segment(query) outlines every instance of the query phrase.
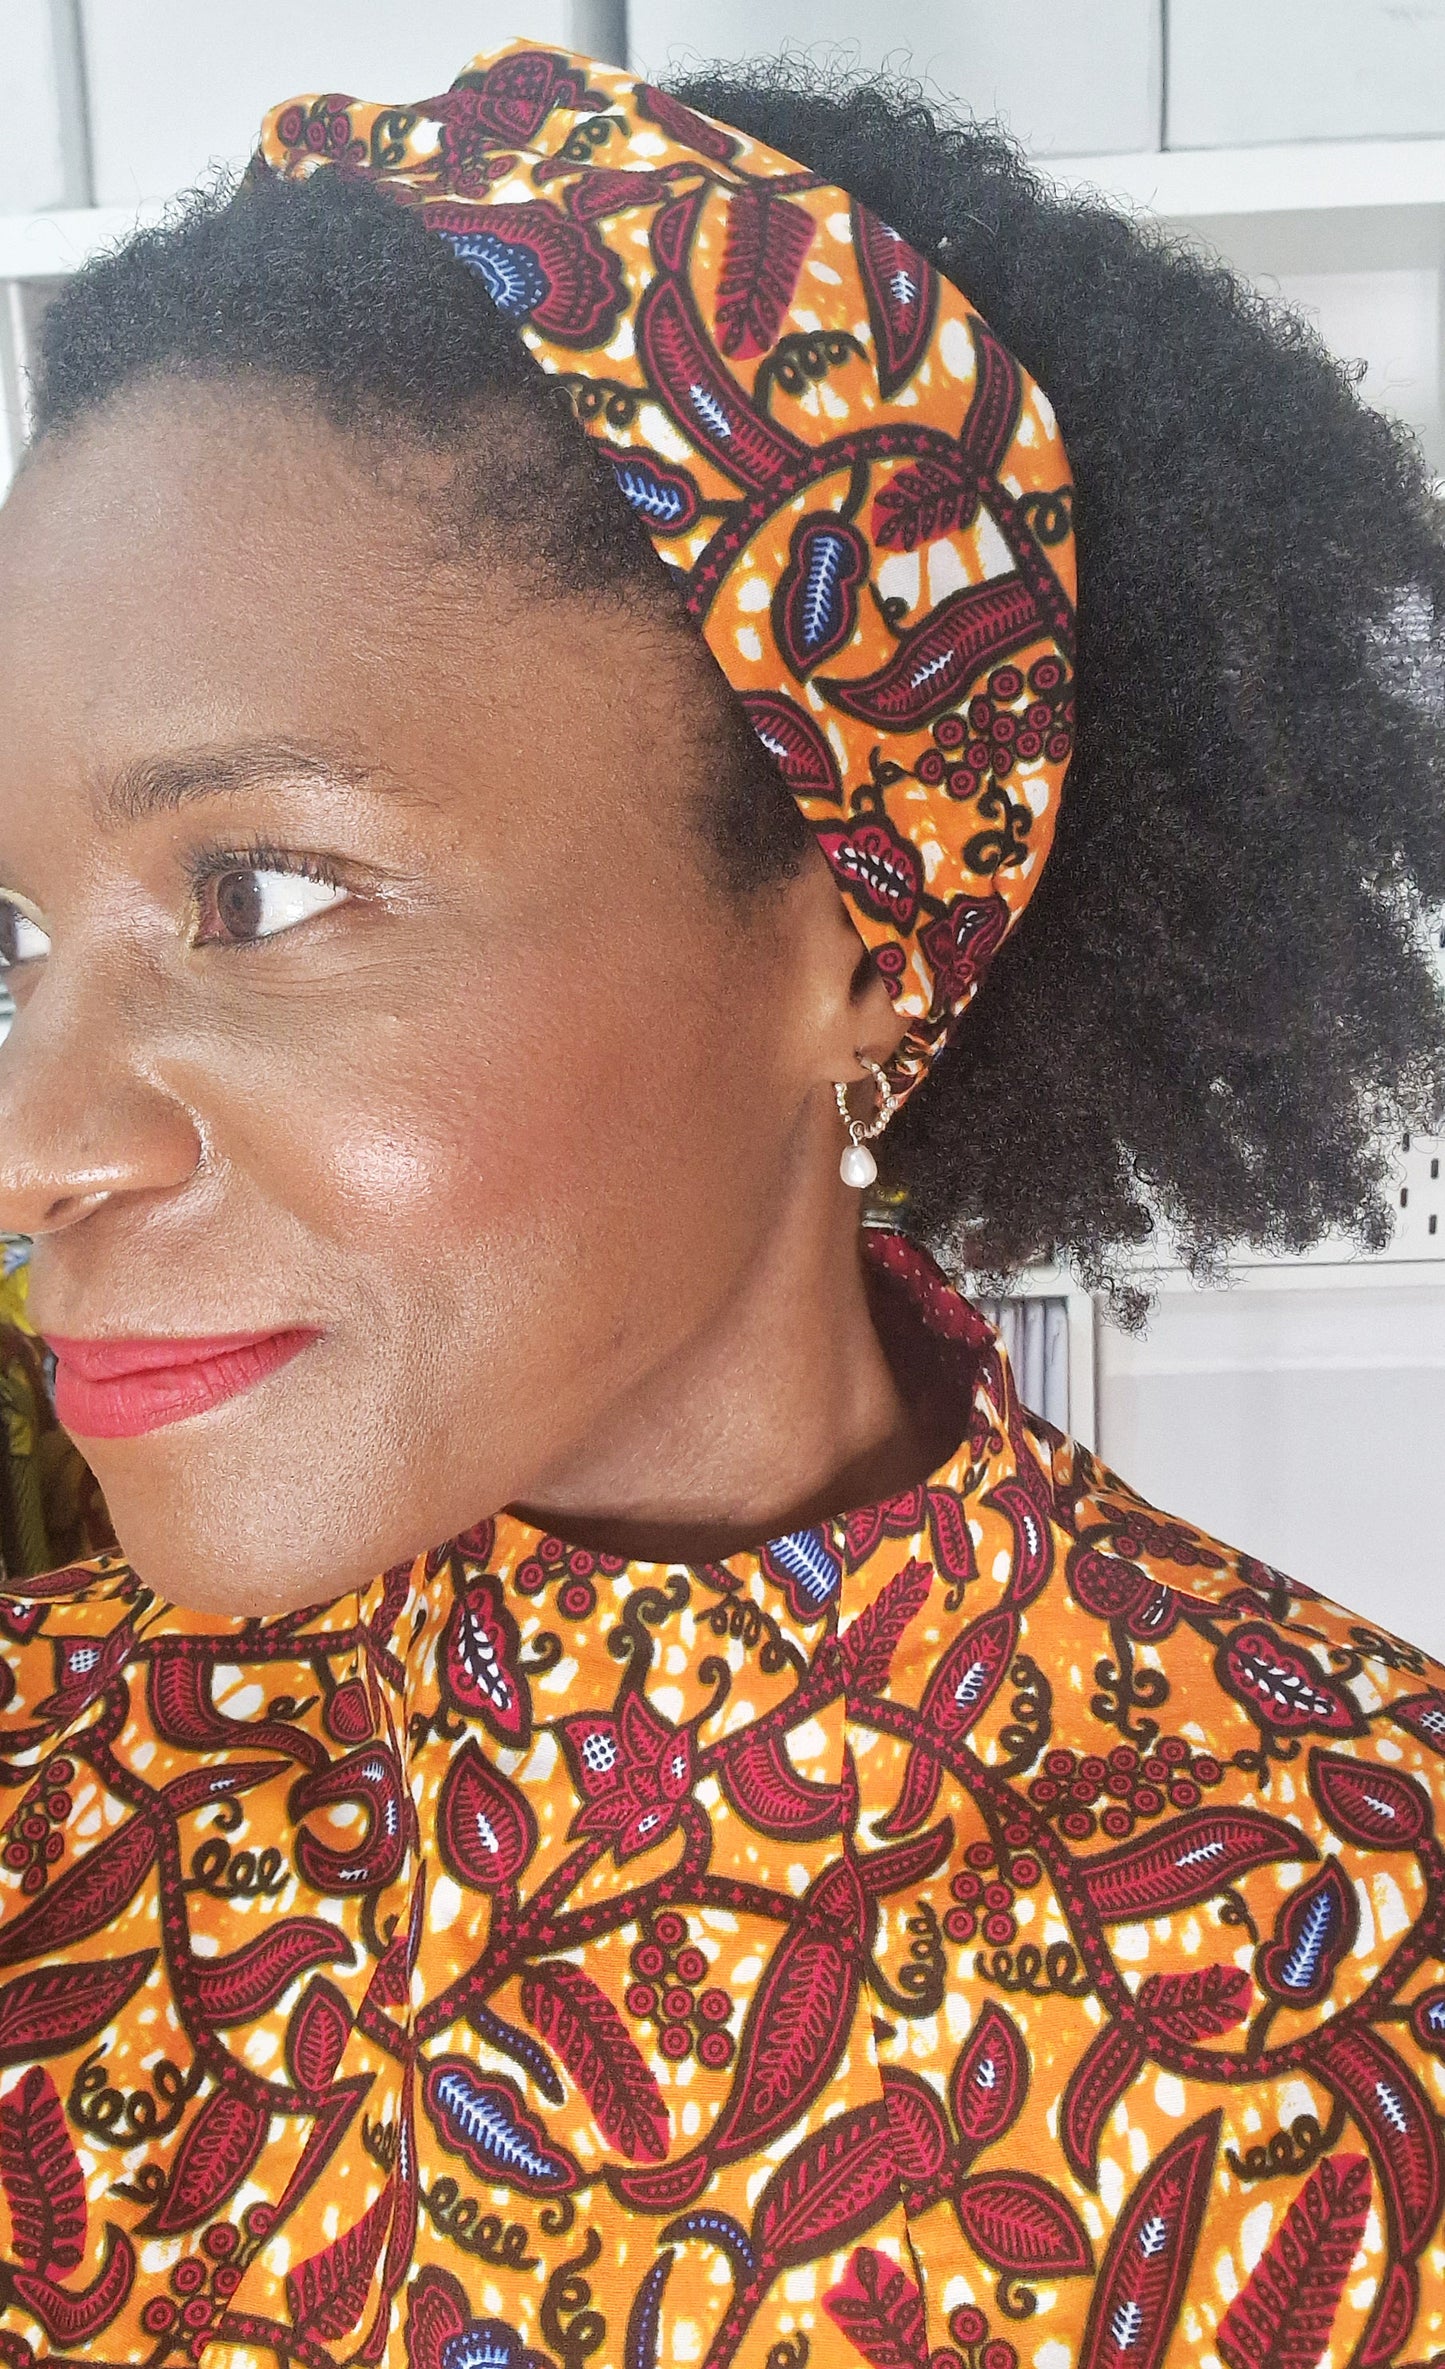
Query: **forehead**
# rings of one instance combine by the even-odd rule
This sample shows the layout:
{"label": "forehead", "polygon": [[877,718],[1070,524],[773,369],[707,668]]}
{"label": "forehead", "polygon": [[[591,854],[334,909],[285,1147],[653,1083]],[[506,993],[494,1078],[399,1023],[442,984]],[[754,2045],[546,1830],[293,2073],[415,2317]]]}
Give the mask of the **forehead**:
{"label": "forehead", "polygon": [[484,724],[507,740],[562,724],[561,707],[589,697],[664,721],[670,702],[657,700],[658,655],[615,604],[542,594],[524,561],[480,534],[462,559],[437,531],[452,477],[444,458],[342,434],[306,406],[217,385],[161,381],[139,386],[93,419],[34,452],[0,513],[0,786],[18,755],[91,773],[146,758],[154,749],[264,734],[307,741],[349,726],[358,740],[425,739]]}
{"label": "forehead", "polygon": [[[153,381],[33,453],[0,514],[0,637],[6,657],[61,668],[69,659],[97,699],[107,675],[133,697],[164,650],[164,665],[213,669],[224,652],[235,662],[282,672],[289,653],[300,668],[336,646],[336,618],[345,611],[358,637],[374,638],[386,615],[437,600],[444,588],[430,561],[425,455],[391,461],[339,433],[302,405],[251,399],[218,385]],[[472,585],[473,606],[486,609],[485,585]]]}

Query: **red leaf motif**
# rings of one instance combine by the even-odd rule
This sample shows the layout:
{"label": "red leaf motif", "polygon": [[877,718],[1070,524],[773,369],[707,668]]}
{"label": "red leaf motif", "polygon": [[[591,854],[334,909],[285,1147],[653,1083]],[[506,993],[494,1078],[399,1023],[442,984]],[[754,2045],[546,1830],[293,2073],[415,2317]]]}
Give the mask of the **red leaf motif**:
{"label": "red leaf motif", "polygon": [[1018,1614],[1012,1607],[999,1606],[983,1614],[964,1629],[938,1663],[922,1696],[920,1723],[949,1743],[961,1741],[974,1727],[1001,1687],[1016,1650],[1019,1630]]}
{"label": "red leaf motif", "polygon": [[1278,2003],[1296,2006],[1316,2005],[1328,1995],[1340,1960],[1352,1948],[1358,1927],[1358,1901],[1354,1890],[1332,1858],[1320,1873],[1295,1890],[1280,1907],[1271,1941],[1259,1951],[1255,1967],[1261,1987]]}
{"label": "red leaf motif", "polygon": [[896,395],[921,361],[932,328],[938,293],[937,278],[929,264],[895,231],[861,203],[853,205],[853,242],[867,300],[880,391],[886,401]]}
{"label": "red leaf motif", "polygon": [[965,455],[977,470],[993,476],[1003,464],[1017,427],[1022,389],[1020,366],[976,315],[969,321],[977,368],[974,390],[960,439]]}
{"label": "red leaf motif", "polygon": [[1301,1830],[1279,1819],[1245,1809],[1198,1810],[1165,1820],[1150,1836],[1095,1855],[1080,1863],[1079,1875],[1094,1912],[1107,1923],[1168,1914],[1211,1897],[1255,1867],[1274,1860],[1309,1861],[1318,1855]]}
{"label": "red leaf motif", "polygon": [[846,2041],[858,1991],[858,1948],[865,1926],[866,1900],[856,1871],[841,1861],[822,1871],[800,1903],[799,1916],[776,1949],[750,2003],[742,2032],[733,2086],[713,2128],[709,2149],[713,2163],[726,2163],[760,2148],[787,2128],[815,2098],[829,2076]]}
{"label": "red leaf motif", "polygon": [[129,2238],[114,2225],[108,2225],[105,2257],[100,2271],[88,2287],[72,2294],[38,2273],[17,2267],[12,2274],[16,2294],[38,2320],[52,2342],[66,2352],[91,2343],[122,2309],[134,2281],[135,2257]]}
{"label": "red leaf motif", "polygon": [[87,2206],[84,2181],[56,2088],[48,2073],[34,2066],[0,2105],[0,2177],[10,2215],[13,2257],[49,2277],[72,2269],[81,2261],[86,2244]]}
{"label": "red leaf motif", "polygon": [[845,1684],[851,1694],[881,1693],[888,1683],[893,1656],[907,1628],[928,1600],[934,1576],[931,1564],[914,1558],[882,1588],[877,1598],[862,1611],[840,1638],[841,1665]]}
{"label": "red leaf motif", "polygon": [[663,404],[695,447],[732,481],[752,491],[761,491],[805,454],[798,440],[753,409],[720,361],[678,280],[657,279],[639,307],[636,329],[638,355]]}
{"label": "red leaf motif", "polygon": [[716,302],[716,325],[721,352],[731,358],[749,358],[767,353],[776,341],[796,287],[799,271],[816,232],[813,217],[803,208],[769,193],[765,186],[755,185],[731,191],[727,208],[727,230]]}
{"label": "red leaf motif", "polygon": [[873,2369],[926,2369],[929,2353],[923,2298],[919,2288],[889,2258],[871,2249],[857,2248],[843,2280],[822,2295],[823,2308]]}
{"label": "red leaf motif", "polygon": [[1055,1555],[1052,1531],[1027,1486],[1020,1479],[1008,1478],[996,1483],[983,1502],[1002,1511],[1010,1523],[1014,1541],[1013,1570],[1008,1584],[1007,1602],[1016,1609],[1022,1609],[1034,1601],[1051,1577]]}
{"label": "red leaf motif", "polygon": [[976,1557],[963,1500],[956,1490],[930,1484],[926,1501],[939,1570],[955,1585],[962,1586],[976,1577]]}
{"label": "red leaf motif", "polygon": [[288,2067],[296,2087],[306,2094],[317,2095],[329,2087],[341,2062],[353,2023],[346,1999],[328,1979],[317,1978],[310,1985],[290,2021],[286,2044]]}
{"label": "red leaf motif", "polygon": [[1439,1753],[1445,1754],[1445,1692],[1437,1688],[1430,1688],[1421,1693],[1398,1699],[1386,1707],[1387,1716],[1416,1738]]}
{"label": "red leaf motif", "polygon": [[816,827],[817,842],[843,892],[852,897],[866,914],[906,930],[913,925],[924,888],[923,866],[916,850],[882,817],[869,817],[854,821],[848,829]]}
{"label": "red leaf motif", "polygon": [[[405,1789],[393,1750],[379,1742],[373,1742],[298,1780],[290,1796],[290,1813],[297,1822],[296,1862],[303,1879],[319,1893],[344,1896],[393,1883],[404,1864],[414,1817],[410,1795]],[[308,1814],[341,1802],[356,1803],[365,1812],[365,1828],[359,1840],[343,1850],[321,1842],[301,1822]]]}
{"label": "red leaf motif", "polygon": [[606,2175],[609,2188],[634,2211],[655,2213],[679,2211],[694,2202],[707,2185],[712,2173],[706,2153],[692,2153],[653,2170],[624,2171],[610,2168]]}
{"label": "red leaf motif", "polygon": [[586,2100],[608,2146],[633,2160],[663,2162],[669,2147],[669,2116],[657,2082],[611,2002],[589,1975],[568,1961],[556,1960],[533,1966],[521,1985],[521,2011],[553,2048]]}
{"label": "red leaf motif", "polygon": [[[1015,1609],[999,1605],[966,1627],[934,1668],[920,1703],[920,1726],[950,1744],[961,1742],[987,1709],[1005,1677],[1016,1650],[1019,1622]],[[877,1832],[885,1838],[909,1832],[931,1813],[942,1777],[937,1758],[922,1744],[911,1752],[897,1803],[877,1824]]]}
{"label": "red leaf motif", "polygon": [[700,115],[670,94],[646,83],[638,83],[634,94],[640,113],[654,121],[678,144],[721,163],[728,163],[737,152],[737,137],[710,118]]}
{"label": "red leaf motif", "polygon": [[45,1967],[19,1975],[0,1988],[0,2064],[9,2065],[61,2051],[94,2038],[145,1979],[156,1959],[155,1950],[145,1950],[98,1963]]}
{"label": "red leaf motif", "polygon": [[754,733],[777,765],[789,790],[797,798],[815,798],[839,803],[842,789],[832,749],[816,720],[783,694],[774,692],[748,692],[742,702]]}
{"label": "red leaf motif", "polygon": [[1213,2173],[1221,2115],[1217,2110],[1201,2118],[1170,2145],[1143,2176],[1116,2223],[1104,2263],[1094,2289],[1080,2359],[1080,2369],[1159,2369],[1188,2283]]}
{"label": "red leaf motif", "polygon": [[274,1932],[264,1933],[226,1957],[196,1962],[193,1970],[197,1993],[206,2021],[223,2029],[269,2011],[298,1976],[321,1964],[351,1961],[352,1947],[334,1926],[320,1919],[300,1917],[283,1921]]}
{"label": "red leaf motif", "polygon": [[192,1749],[234,1749],[240,1742],[250,1749],[269,1748],[313,1766],[323,1765],[324,1747],[304,1730],[279,1720],[237,1721],[220,1714],[211,1699],[211,1662],[202,1652],[189,1650],[189,1640],[166,1640],[151,1660],[146,1699],[153,1723],[164,1740]]}
{"label": "red leaf motif", "polygon": [[971,2154],[993,2143],[1010,2127],[1023,2107],[1029,2080],[1028,2052],[1012,2018],[993,2001],[987,2001],[967,2042],[956,2060],[949,2086],[949,2099],[959,2137]]}
{"label": "red leaf motif", "polygon": [[1103,2128],[1115,2105],[1137,2075],[1145,2060],[1144,2046],[1135,2034],[1119,2024],[1107,2023],[1098,2032],[1070,2075],[1060,2109],[1060,2137],[1066,2159],[1080,2184],[1096,2189],[1098,2181],[1098,2154]]}
{"label": "red leaf motif", "polygon": [[1143,1985],[1139,1997],[1140,2017],[1155,2031],[1179,2043],[1220,2035],[1236,2026],[1247,2015],[1251,1996],[1251,1980],[1248,1971],[1233,1966],[1216,1964],[1185,1974],[1150,1976]]}
{"label": "red leaf motif", "polygon": [[150,1867],[156,1851],[156,1830],[148,1817],[136,1814],[115,1834],[62,1875],[31,1907],[0,1930],[0,1965],[14,1964],[17,1960],[44,1956],[59,1948],[68,1947],[109,1925],[133,1896]]}
{"label": "red leaf motif", "polygon": [[869,1899],[876,1899],[922,1882],[942,1864],[952,1846],[954,1830],[951,1820],[945,1819],[923,1834],[862,1857],[857,1862],[858,1873]]}
{"label": "red leaf motif", "polygon": [[1401,2261],[1392,2262],[1383,2279],[1370,2320],[1359,2345],[1357,2357],[1364,2369],[1372,2369],[1398,2356],[1403,2349],[1417,2311],[1419,2302],[1419,2275],[1413,2264]]}
{"label": "red leaf motif", "polygon": [[902,469],[881,487],[871,515],[872,536],[879,548],[908,551],[951,532],[969,527],[977,514],[981,490],[976,471],[969,471],[960,456],[959,461],[927,458]]}
{"label": "red leaf motif", "polygon": [[942,1770],[939,1761],[923,1747],[915,1747],[910,1754],[897,1801],[885,1815],[874,1822],[879,1836],[890,1837],[906,1834],[930,1815],[937,1801],[942,1779]]}
{"label": "red leaf motif", "polygon": [[1310,1759],[1310,1785],[1321,1812],[1339,1835],[1364,1848],[1411,1848],[1432,1831],[1433,1823],[1429,1796],[1413,1778],[1377,1764],[1315,1749]]}
{"label": "red leaf motif", "polygon": [[755,1829],[781,1839],[817,1839],[840,1830],[842,1788],[803,1779],[793,1767],[784,1737],[772,1730],[759,1739],[750,1728],[728,1740],[727,1754],[718,1771],[731,1806]]}
{"label": "red leaf motif", "polygon": [[1339,2155],[1319,2162],[1219,2327],[1216,2344],[1227,2369],[1314,2369],[1329,2345],[1335,2313],[1368,2216],[1371,2192],[1370,2167],[1363,2156]]}
{"label": "red leaf motif", "polygon": [[534,1813],[522,1792],[489,1762],[474,1739],[468,1738],[451,1759],[438,1802],[437,1828],[442,1854],[451,1872],[468,1885],[489,1892],[514,1882],[535,1851],[538,1837]]}
{"label": "red leaf motif", "polygon": [[1074,1549],[1068,1561],[1068,1583],[1073,1596],[1100,1619],[1122,1620],[1130,1635],[1146,1643],[1170,1633],[1177,1621],[1181,1604],[1177,1592],[1132,1561],[1083,1545]]}
{"label": "red leaf motif", "polygon": [[289,1774],[287,1761],[233,1761],[217,1767],[186,1771],[165,1786],[162,1797],[167,1811],[175,1818],[215,1801],[245,1792],[275,1776]]}
{"label": "red leaf motif", "polygon": [[898,2176],[886,2103],[880,2098],[837,2115],[799,2143],[772,2174],[760,2196],[754,2219],[754,2244],[761,2261],[773,2269],[794,2266],[844,2247],[894,2208],[898,2200]]}
{"label": "red leaf motif", "polygon": [[454,1602],[443,1632],[438,1664],[444,1687],[454,1707],[465,1715],[479,1717],[499,1742],[514,1749],[526,1746],[531,1732],[530,1695],[518,1667],[520,1640],[516,1622],[504,1602],[499,1581],[491,1575],[476,1574],[466,1584],[457,1584]]}
{"label": "red leaf motif", "polygon": [[926,2081],[902,2068],[884,2067],[881,2074],[891,2133],[895,2166],[902,2183],[905,2208],[912,2215],[925,2210],[943,2194],[952,2152],[951,2139],[937,2096]]}
{"label": "red leaf motif", "polygon": [[304,2262],[287,2279],[287,2297],[294,2326],[310,2338],[336,2341],[351,2332],[363,2314],[388,2227],[393,2203],[392,2187],[389,2182],[354,2226]]}
{"label": "red leaf motif", "polygon": [[1040,617],[1034,594],[1021,576],[1009,575],[964,587],[944,598],[922,622],[902,635],[893,656],[875,673],[847,681],[819,677],[819,685],[831,702],[843,711],[883,730],[902,730],[926,724],[958,704],[982,671],[1039,635]]}
{"label": "red leaf motif", "polygon": [[960,2185],[954,2202],[961,2228],[973,2248],[997,2270],[1022,2274],[1074,2276],[1093,2268],[1093,2255],[1087,2234],[1074,2209],[1058,2191],[1037,2175],[1022,2171],[1001,2171],[970,2175]]}
{"label": "red leaf motif", "polygon": [[366,1741],[376,1730],[370,1696],[365,1682],[359,1678],[349,1678],[338,1685],[326,1703],[324,1716],[328,1734],[345,1746],[356,1746]]}
{"label": "red leaf motif", "polygon": [[266,2137],[270,2117],[265,2107],[237,2087],[222,2086],[210,2095],[184,2134],[164,2195],[139,2227],[145,2235],[170,2236],[195,2228],[223,2202],[256,2164]]}
{"label": "red leaf motif", "polygon": [[1326,1676],[1312,1655],[1294,1645],[1262,1621],[1249,1621],[1236,1630],[1220,1648],[1215,1665],[1222,1686],[1266,1727],[1283,1735],[1313,1730],[1341,1736],[1363,1733],[1365,1723],[1355,1699]]}
{"label": "red leaf motif", "polygon": [[1328,2024],[1311,2044],[1310,2059],[1322,2077],[1351,2110],[1369,2146],[1385,2193],[1396,2250],[1412,2256],[1428,2241],[1440,2213],[1445,2174],[1438,2120],[1415,2074],[1376,2032],[1364,2025],[1344,2029]]}

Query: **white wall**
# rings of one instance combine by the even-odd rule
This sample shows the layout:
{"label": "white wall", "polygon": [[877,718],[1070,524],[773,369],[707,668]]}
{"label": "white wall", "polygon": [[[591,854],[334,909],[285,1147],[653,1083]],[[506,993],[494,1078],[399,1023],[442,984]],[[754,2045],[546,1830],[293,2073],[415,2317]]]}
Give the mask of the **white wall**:
{"label": "white wall", "polygon": [[360,98],[404,101],[443,89],[473,54],[525,30],[547,41],[564,41],[570,29],[564,0],[421,0],[421,5],[365,5],[356,0],[240,0],[234,5],[197,5],[197,0],[82,0],[96,204],[121,205],[190,185],[215,161],[244,163],[267,108],[293,94],[335,89]]}
{"label": "white wall", "polygon": [[1409,1274],[1358,1274],[1346,1283],[1255,1272],[1228,1291],[1163,1291],[1143,1337],[1100,1328],[1097,1351],[1100,1453],[1149,1499],[1334,1596],[1363,1616],[1445,1655],[1445,1566],[1438,1484],[1445,1431],[1445,1264]]}
{"label": "white wall", "polygon": [[652,74],[704,58],[735,58],[793,47],[866,68],[893,66],[921,77],[942,95],[963,100],[979,116],[1001,116],[1037,154],[1153,148],[1160,132],[1162,34],[1158,0],[958,0],[942,7],[932,0],[739,0],[628,0],[630,61]]}

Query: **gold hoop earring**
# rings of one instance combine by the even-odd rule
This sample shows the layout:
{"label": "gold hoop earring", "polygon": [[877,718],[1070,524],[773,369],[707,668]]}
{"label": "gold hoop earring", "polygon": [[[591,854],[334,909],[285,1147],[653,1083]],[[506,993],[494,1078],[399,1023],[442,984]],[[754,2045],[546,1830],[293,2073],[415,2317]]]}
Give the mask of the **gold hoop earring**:
{"label": "gold hoop earring", "polygon": [[863,1190],[875,1182],[878,1174],[877,1162],[867,1145],[883,1132],[898,1107],[898,1098],[883,1066],[861,1052],[855,1056],[872,1077],[878,1095],[878,1107],[869,1121],[860,1120],[848,1109],[848,1085],[840,1081],[834,1084],[835,1099],[840,1116],[848,1132],[849,1140],[840,1157],[839,1172],[843,1181],[854,1189]]}

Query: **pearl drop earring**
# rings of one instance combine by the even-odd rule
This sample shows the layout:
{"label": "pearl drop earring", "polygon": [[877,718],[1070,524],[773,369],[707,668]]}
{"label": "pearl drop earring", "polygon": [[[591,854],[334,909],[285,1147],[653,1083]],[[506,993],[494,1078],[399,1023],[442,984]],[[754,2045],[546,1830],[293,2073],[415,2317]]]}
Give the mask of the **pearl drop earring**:
{"label": "pearl drop earring", "polygon": [[876,1160],[867,1145],[881,1134],[896,1111],[898,1099],[882,1065],[860,1052],[856,1057],[872,1076],[877,1091],[878,1105],[873,1117],[865,1122],[852,1115],[847,1102],[848,1087],[843,1081],[835,1082],[834,1091],[839,1114],[849,1134],[849,1141],[841,1154],[839,1169],[842,1180],[854,1189],[863,1190],[875,1182],[878,1172]]}

